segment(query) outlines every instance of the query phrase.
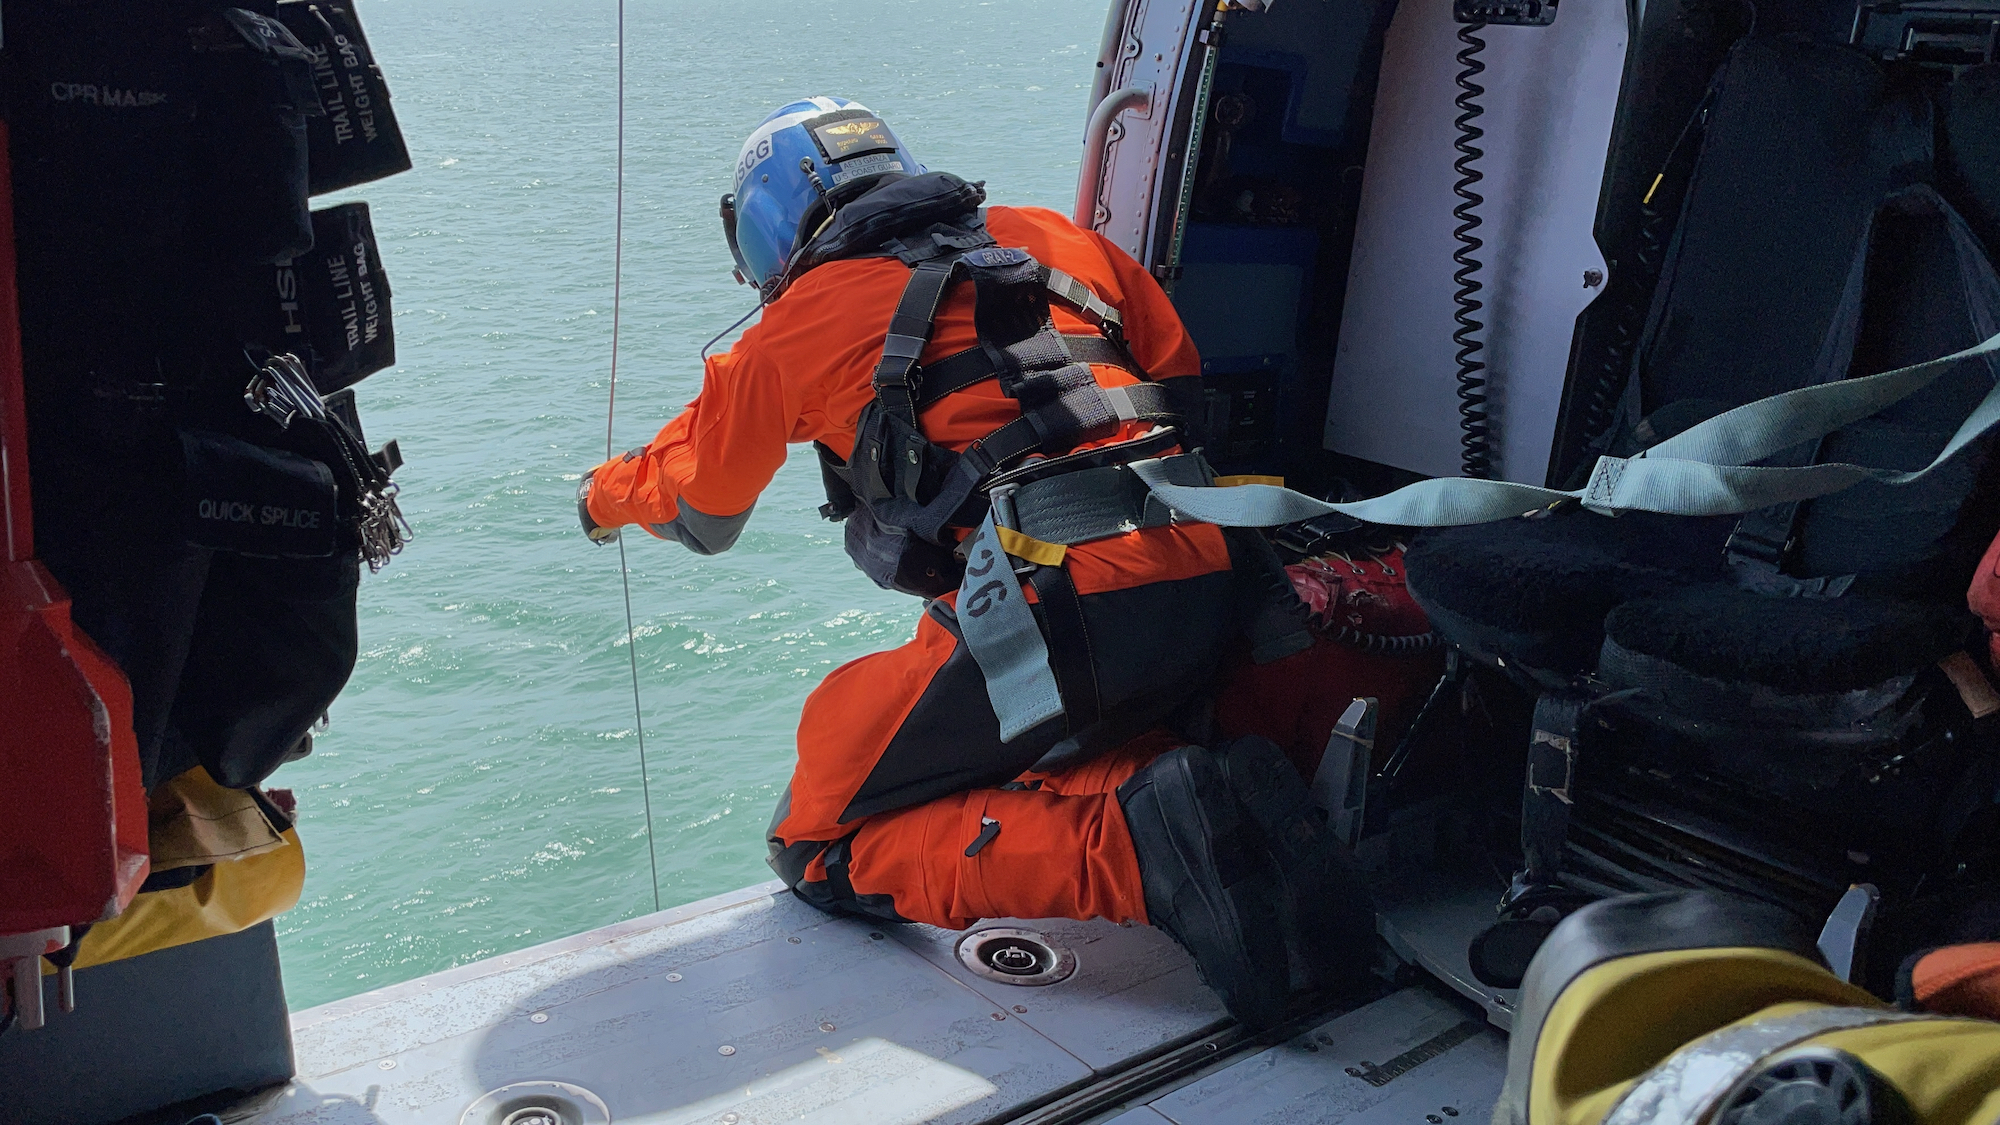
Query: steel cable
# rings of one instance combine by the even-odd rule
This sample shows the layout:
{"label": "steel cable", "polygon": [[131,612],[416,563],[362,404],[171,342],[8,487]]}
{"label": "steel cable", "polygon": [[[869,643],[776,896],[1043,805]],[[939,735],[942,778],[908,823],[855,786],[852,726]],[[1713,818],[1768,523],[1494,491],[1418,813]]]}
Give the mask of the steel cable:
{"label": "steel cable", "polygon": [[[606,462],[612,458],[622,291],[622,251],[625,149],[625,0],[617,0],[617,108],[614,231],[614,283],[605,451]],[[656,911],[661,909],[656,843],[650,797],[650,782],[644,736],[640,681],[636,650],[636,636],[625,542],[622,536],[618,539],[619,567],[623,597],[635,725],[653,902]]]}

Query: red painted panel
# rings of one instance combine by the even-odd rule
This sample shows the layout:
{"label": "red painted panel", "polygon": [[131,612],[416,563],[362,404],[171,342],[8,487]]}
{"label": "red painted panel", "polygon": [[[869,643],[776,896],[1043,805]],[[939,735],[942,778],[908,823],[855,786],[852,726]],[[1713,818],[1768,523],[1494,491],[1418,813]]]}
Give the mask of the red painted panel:
{"label": "red painted panel", "polygon": [[148,872],[146,810],[133,727],[131,690],[120,669],[71,621],[69,596],[34,558],[14,249],[12,199],[5,124],[0,122],[0,516],[4,516],[0,563],[0,934],[103,921],[127,906]]}

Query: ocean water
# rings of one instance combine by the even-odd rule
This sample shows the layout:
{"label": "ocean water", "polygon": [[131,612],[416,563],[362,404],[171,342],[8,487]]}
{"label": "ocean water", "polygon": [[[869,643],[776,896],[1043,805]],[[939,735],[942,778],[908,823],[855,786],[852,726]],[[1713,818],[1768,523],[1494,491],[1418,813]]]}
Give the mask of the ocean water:
{"label": "ocean water", "polygon": [[[415,163],[413,171],[321,202],[367,199],[393,289],[399,364],[362,384],[358,396],[371,441],[398,437],[409,463],[397,476],[417,540],[361,591],[361,660],[311,758],[285,767],[269,784],[296,791],[309,872],[301,904],[277,921],[289,999],[299,1009],[654,910],[617,553],[581,538],[571,498],[580,473],[604,458],[611,335],[617,30],[615,0],[359,0]],[[644,442],[699,389],[698,349],[755,303],[732,279],[715,212],[742,139],[769,109],[801,95],[854,96],[883,114],[928,166],[987,181],[993,201],[1070,208],[1103,5],[1083,0],[731,0],[627,0],[625,256],[615,449]],[[761,835],[791,767],[796,712],[808,691],[834,665],[901,642],[915,625],[918,603],[874,588],[843,557],[836,527],[818,519],[819,479],[808,447],[794,451],[733,552],[709,559],[635,533],[627,539],[662,906],[672,906],[769,878]]]}

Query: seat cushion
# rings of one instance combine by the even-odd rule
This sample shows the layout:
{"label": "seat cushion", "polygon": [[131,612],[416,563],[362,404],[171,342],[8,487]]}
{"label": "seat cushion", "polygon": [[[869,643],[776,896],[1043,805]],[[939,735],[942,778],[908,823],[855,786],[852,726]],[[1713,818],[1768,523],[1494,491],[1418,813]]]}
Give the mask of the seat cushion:
{"label": "seat cushion", "polygon": [[1724,720],[1751,720],[1781,725],[1832,728],[1865,721],[1900,698],[1920,671],[1963,646],[1971,619],[1961,604],[1854,593],[1833,599],[1763,597],[1725,584],[1705,584],[1664,596],[1629,600],[1608,614],[1598,674],[1612,690],[1639,688],[1659,697],[1674,710]]}
{"label": "seat cushion", "polygon": [[1605,614],[1630,598],[1665,594],[1688,584],[1721,580],[1723,574],[1722,551],[1734,517],[1701,519],[1632,512],[1614,519],[1573,507],[1548,516],[1423,531],[1411,542],[1406,557],[1410,592],[1430,617],[1433,627],[1474,657],[1510,666],[1538,680],[1563,679],[1596,665]]}

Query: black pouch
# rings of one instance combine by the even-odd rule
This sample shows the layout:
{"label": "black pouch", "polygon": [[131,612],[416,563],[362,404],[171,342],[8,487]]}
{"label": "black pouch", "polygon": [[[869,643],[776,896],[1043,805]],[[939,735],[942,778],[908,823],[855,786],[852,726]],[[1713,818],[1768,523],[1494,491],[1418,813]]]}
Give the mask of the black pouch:
{"label": "black pouch", "polygon": [[185,470],[184,515],[187,540],[199,547],[271,558],[321,558],[334,554],[339,523],[338,498],[333,472],[325,463],[288,451],[263,447],[223,433],[188,429],[180,434]]}
{"label": "black pouch", "polygon": [[356,615],[359,558],[347,551],[322,559],[264,559],[223,552],[214,556],[170,719],[170,726],[219,785],[236,788],[259,784],[284,762],[341,691],[353,670],[358,650]]}
{"label": "black pouch", "polygon": [[295,34],[313,58],[313,77],[325,115],[307,123],[310,152],[310,193],[321,194],[377,180],[409,169],[412,163],[391,108],[388,88],[351,5],[320,0],[286,0],[278,5],[278,19]]}
{"label": "black pouch", "polygon": [[195,199],[209,244],[222,249],[224,258],[274,263],[303,253],[315,244],[308,204],[307,118],[322,113],[313,85],[312,56],[283,24],[242,8],[225,8],[191,30],[198,104],[191,147],[201,184]]}
{"label": "black pouch", "polygon": [[[256,441],[324,463],[332,472],[338,499],[337,550],[357,552],[376,571],[401,550],[411,532],[396,502],[397,488],[389,475],[402,462],[392,449],[371,455],[356,428],[312,387],[301,362],[292,354],[275,354],[256,361],[241,399],[256,418],[245,420],[258,426]],[[344,402],[346,417],[353,417],[352,402]]]}
{"label": "black pouch", "polygon": [[311,369],[315,386],[324,394],[347,387],[395,362],[390,285],[383,268],[366,203],[356,202],[314,212],[315,247],[302,294],[314,355]]}
{"label": "black pouch", "polygon": [[247,313],[242,329],[248,339],[273,353],[288,353],[301,357],[318,392],[329,395],[395,363],[391,294],[365,202],[355,202],[312,212],[314,242],[312,251],[258,270],[259,279],[244,303]]}
{"label": "black pouch", "polygon": [[927,541],[905,530],[888,528],[879,524],[868,506],[860,505],[844,520],[844,546],[850,558],[863,573],[882,588],[930,599],[958,589],[965,565],[947,548]]}

